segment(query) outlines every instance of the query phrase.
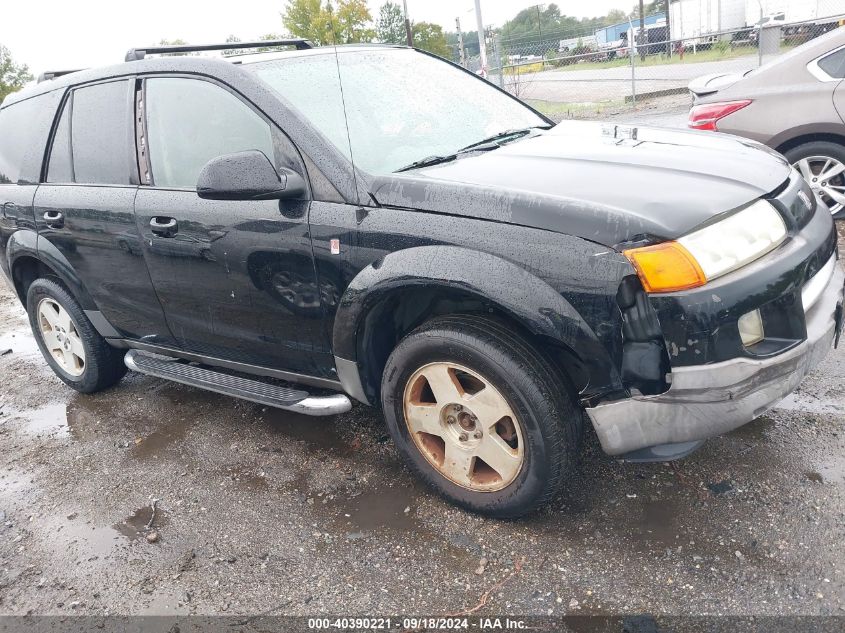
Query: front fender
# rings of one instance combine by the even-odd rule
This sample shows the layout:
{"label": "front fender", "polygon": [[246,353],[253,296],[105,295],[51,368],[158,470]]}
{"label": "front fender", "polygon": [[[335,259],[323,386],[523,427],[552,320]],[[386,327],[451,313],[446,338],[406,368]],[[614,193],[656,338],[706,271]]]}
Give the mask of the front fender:
{"label": "front fender", "polygon": [[473,295],[498,307],[533,334],[566,346],[582,361],[592,377],[600,377],[602,381],[619,384],[618,375],[605,348],[582,317],[564,297],[543,280],[515,264],[491,254],[453,246],[422,246],[394,252],[362,269],[348,286],[340,301],[333,328],[333,347],[336,357],[358,363],[361,349],[366,345],[360,334],[367,313],[396,290],[417,286],[429,288],[436,286]]}

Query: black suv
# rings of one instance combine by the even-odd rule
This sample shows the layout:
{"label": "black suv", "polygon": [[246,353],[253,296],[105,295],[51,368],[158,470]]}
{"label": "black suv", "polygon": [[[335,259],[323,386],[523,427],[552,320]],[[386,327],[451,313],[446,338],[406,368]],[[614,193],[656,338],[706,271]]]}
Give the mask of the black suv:
{"label": "black suv", "polygon": [[606,453],[630,460],[669,460],[688,454],[706,438],[746,423],[793,390],[839,336],[843,280],[832,217],[801,176],[778,155],[756,143],[723,135],[585,123],[552,124],[543,115],[461,68],[410,48],[379,46],[313,48],[303,39],[271,43],[291,50],[211,57],[147,55],[186,49],[133,49],[121,65],[54,76],[5,100],[0,111],[0,265],[26,308],[43,354],[59,378],[78,391],[92,392],[112,386],[129,369],[301,413],[324,416],[347,411],[354,400],[381,407],[396,445],[419,476],[455,503],[496,516],[517,516],[548,501],[568,475],[588,416]]}

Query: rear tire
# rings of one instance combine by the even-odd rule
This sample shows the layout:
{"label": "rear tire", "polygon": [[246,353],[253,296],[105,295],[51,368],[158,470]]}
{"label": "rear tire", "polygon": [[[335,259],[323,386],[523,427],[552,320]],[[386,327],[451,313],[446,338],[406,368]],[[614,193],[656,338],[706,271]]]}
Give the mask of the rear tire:
{"label": "rear tire", "polygon": [[74,390],[84,393],[92,393],[103,390],[117,383],[127,371],[121,351],[111,347],[95,329],[78,303],[63,286],[51,279],[40,278],[34,281],[28,289],[26,306],[33,333],[44,358],[59,378]]}
{"label": "rear tire", "polygon": [[389,357],[382,380],[382,402],[387,425],[397,448],[418,476],[448,500],[471,511],[499,518],[513,518],[529,513],[551,501],[573,469],[583,430],[583,412],[573,403],[571,387],[565,377],[532,346],[499,321],[480,316],[454,315],[433,319],[402,339]]}
{"label": "rear tire", "polygon": [[831,209],[834,219],[845,219],[845,172],[841,172],[828,179],[820,178],[823,174],[822,170],[827,161],[831,161],[830,165],[826,171],[830,171],[832,167],[845,166],[845,146],[837,143],[825,141],[812,141],[793,148],[784,153],[787,160],[801,172],[816,194],[820,196]]}

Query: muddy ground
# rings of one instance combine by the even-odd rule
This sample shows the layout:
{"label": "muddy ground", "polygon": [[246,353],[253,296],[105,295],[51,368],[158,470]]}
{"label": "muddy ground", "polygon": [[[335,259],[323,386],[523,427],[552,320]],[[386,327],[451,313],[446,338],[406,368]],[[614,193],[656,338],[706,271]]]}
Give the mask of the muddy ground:
{"label": "muddy ground", "polygon": [[[491,587],[508,578],[477,613],[561,614],[845,614],[845,347],[833,352],[793,397],[764,417],[727,436],[710,441],[694,455],[676,464],[627,465],[606,457],[590,434],[578,476],[546,512],[516,522],[489,520],[456,509],[421,487],[400,464],[380,416],[360,405],[347,415],[324,419],[305,418],[135,374],[107,392],[91,396],[77,395],[52,375],[35,346],[22,308],[4,284],[0,293],[0,354],[0,400],[0,614],[449,614],[473,608]],[[149,530],[151,499],[160,500]]]}

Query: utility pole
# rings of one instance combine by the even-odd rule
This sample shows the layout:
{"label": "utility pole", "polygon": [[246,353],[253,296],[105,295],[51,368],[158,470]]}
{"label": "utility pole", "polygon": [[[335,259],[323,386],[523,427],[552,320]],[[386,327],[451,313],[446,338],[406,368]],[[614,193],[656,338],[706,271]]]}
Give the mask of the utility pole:
{"label": "utility pole", "polygon": [[643,46],[643,42],[645,34],[644,7],[644,0],[639,0],[639,34],[637,39],[640,47],[640,51],[641,59],[645,61],[645,56],[646,52]]}
{"label": "utility pole", "polygon": [[403,0],[404,14],[404,18],[406,34],[407,44],[409,47],[413,47],[413,36],[412,32],[411,23],[408,16],[407,0]]}
{"label": "utility pole", "polygon": [[666,32],[666,46],[667,58],[671,58],[672,54],[672,43],[670,19],[670,0],[665,0],[665,10]]}
{"label": "utility pole", "polygon": [[498,34],[492,33],[493,38],[494,54],[497,61],[498,71],[498,86],[503,89],[505,88],[504,79],[504,63],[501,50],[500,37]]}
{"label": "utility pole", "polygon": [[475,9],[477,24],[477,32],[480,50],[480,57],[482,76],[486,77],[488,68],[487,54],[486,50],[485,33],[481,11],[480,0],[475,0]]}
{"label": "utility pole", "polygon": [[541,45],[542,43],[542,39],[541,16],[541,6],[539,3],[537,6],[536,4],[538,23],[538,32],[540,43]]}
{"label": "utility pole", "polygon": [[462,31],[460,23],[460,18],[456,16],[456,25],[458,37],[459,47],[459,58],[461,66],[466,67],[466,55]]}

